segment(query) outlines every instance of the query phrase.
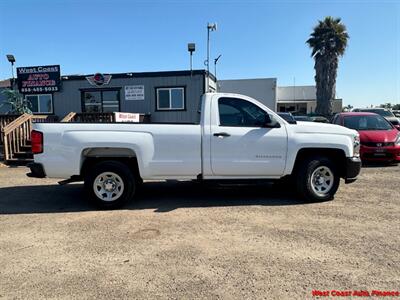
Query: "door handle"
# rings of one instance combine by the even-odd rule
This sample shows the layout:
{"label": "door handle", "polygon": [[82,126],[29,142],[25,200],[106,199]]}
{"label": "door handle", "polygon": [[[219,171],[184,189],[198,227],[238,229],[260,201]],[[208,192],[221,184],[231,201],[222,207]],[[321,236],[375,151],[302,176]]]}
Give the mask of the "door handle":
{"label": "door handle", "polygon": [[223,132],[218,132],[220,133],[215,133],[212,135],[219,137],[228,137],[231,135],[229,133]]}

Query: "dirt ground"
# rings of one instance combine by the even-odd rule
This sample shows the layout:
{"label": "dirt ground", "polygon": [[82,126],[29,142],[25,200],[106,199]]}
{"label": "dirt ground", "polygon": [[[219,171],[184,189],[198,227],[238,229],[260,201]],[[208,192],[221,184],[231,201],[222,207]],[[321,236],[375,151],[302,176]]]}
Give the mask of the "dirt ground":
{"label": "dirt ground", "polygon": [[109,211],[97,211],[84,200],[81,183],[58,187],[55,180],[26,178],[27,169],[23,167],[14,168],[0,167],[0,298],[50,298],[111,299],[115,298],[230,299],[299,299],[312,298],[312,290],[400,290],[400,166],[364,168],[358,181],[350,185],[342,183],[334,201],[305,205],[288,191],[281,191],[268,185],[240,187],[204,187],[191,183],[146,183],[136,202],[121,210]]}

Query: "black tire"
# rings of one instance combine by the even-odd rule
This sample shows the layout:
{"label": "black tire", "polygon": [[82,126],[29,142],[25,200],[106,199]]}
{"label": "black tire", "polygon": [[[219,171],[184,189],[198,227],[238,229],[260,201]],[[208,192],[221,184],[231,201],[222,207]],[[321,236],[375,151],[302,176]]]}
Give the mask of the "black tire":
{"label": "black tire", "polygon": [[[134,175],[132,171],[124,164],[118,161],[108,161],[100,162],[92,167],[85,176],[84,181],[85,190],[89,200],[93,203],[98,207],[102,209],[113,209],[121,207],[129,201],[133,199],[136,189],[136,184]],[[115,195],[116,199],[111,200],[103,199],[98,196],[95,191],[94,183],[97,177],[101,174],[110,174],[110,173],[118,175],[117,182],[121,179],[123,183],[122,189],[114,194],[112,191],[107,193]],[[122,193],[119,195],[117,194]]]}
{"label": "black tire", "polygon": [[[320,156],[314,156],[306,159],[300,164],[296,171],[296,185],[297,191],[300,197],[307,202],[319,202],[323,201],[332,200],[339,186],[340,181],[340,177],[337,169],[334,163],[329,158]],[[333,176],[333,180],[328,180],[322,179],[329,187],[332,181],[332,184],[330,188],[320,192],[319,194],[315,189],[322,189],[324,188],[315,183],[312,183],[312,174],[317,170],[327,170],[322,167],[327,167]],[[314,176],[315,179],[318,176]]]}

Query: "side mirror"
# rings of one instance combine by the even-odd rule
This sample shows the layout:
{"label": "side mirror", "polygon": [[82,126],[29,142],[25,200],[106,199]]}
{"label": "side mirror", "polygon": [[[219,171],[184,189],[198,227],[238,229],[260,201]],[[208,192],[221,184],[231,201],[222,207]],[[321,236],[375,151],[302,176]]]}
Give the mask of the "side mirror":
{"label": "side mirror", "polygon": [[279,128],[281,127],[279,122],[276,121],[271,119],[271,118],[267,112],[265,115],[264,123],[264,127],[269,128]]}
{"label": "side mirror", "polygon": [[265,116],[264,123],[267,127],[268,126],[270,125],[272,121],[268,113],[265,113]]}

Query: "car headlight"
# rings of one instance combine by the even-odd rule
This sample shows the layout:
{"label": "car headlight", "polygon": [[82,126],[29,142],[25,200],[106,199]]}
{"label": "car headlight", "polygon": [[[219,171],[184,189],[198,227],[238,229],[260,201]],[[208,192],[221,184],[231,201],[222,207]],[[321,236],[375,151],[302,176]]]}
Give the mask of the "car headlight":
{"label": "car headlight", "polygon": [[353,156],[359,157],[360,155],[360,139],[359,135],[357,135],[354,137],[353,146]]}
{"label": "car headlight", "polygon": [[400,132],[397,136],[395,143],[395,145],[400,145]]}

